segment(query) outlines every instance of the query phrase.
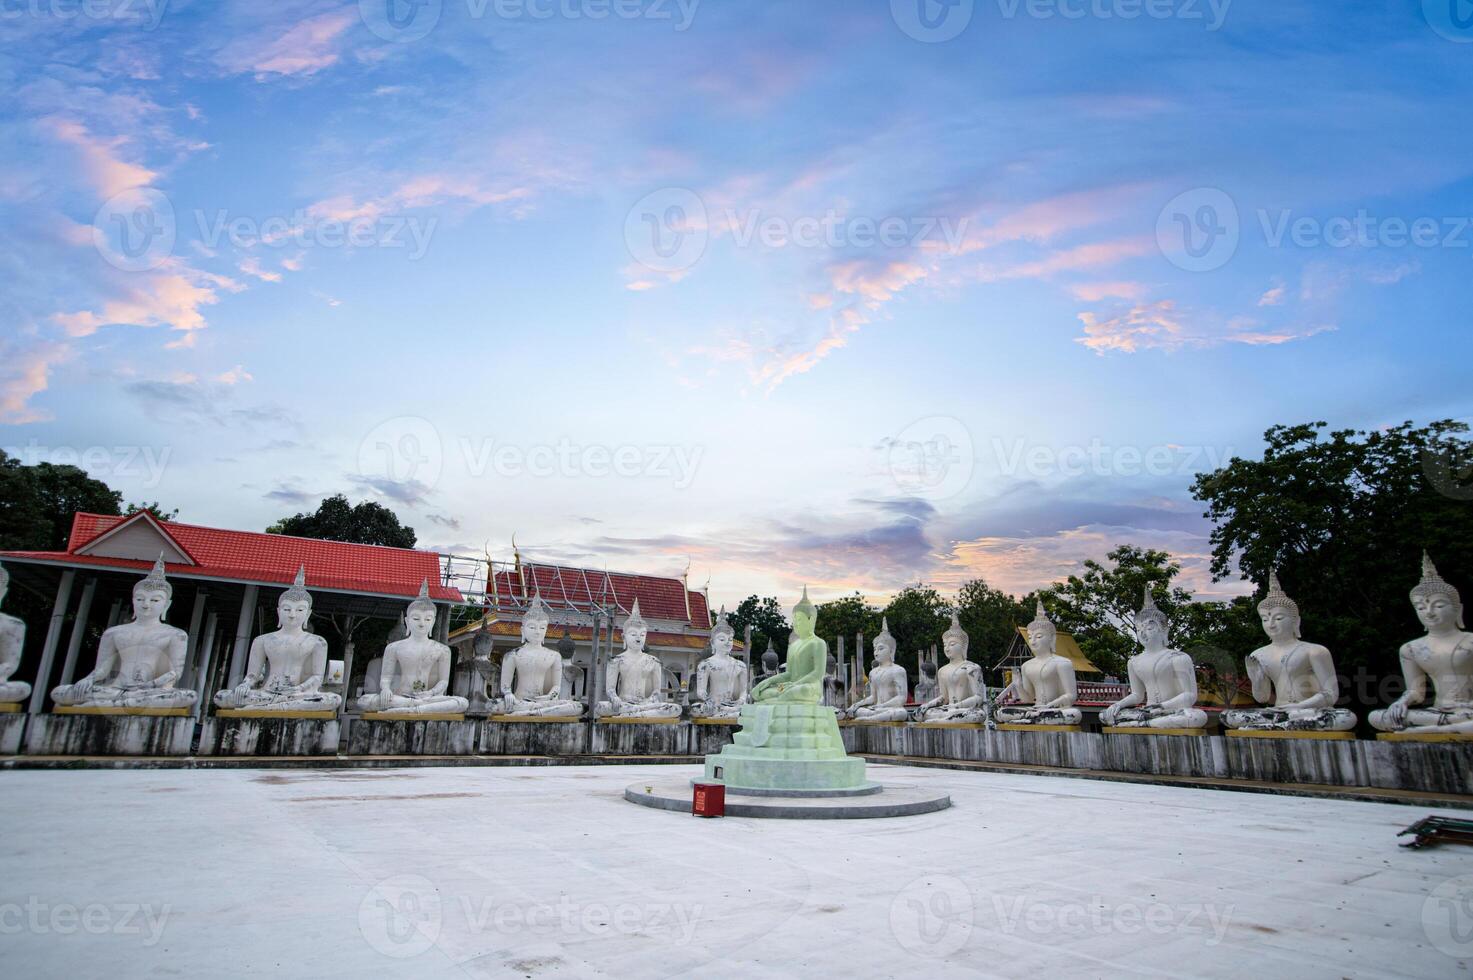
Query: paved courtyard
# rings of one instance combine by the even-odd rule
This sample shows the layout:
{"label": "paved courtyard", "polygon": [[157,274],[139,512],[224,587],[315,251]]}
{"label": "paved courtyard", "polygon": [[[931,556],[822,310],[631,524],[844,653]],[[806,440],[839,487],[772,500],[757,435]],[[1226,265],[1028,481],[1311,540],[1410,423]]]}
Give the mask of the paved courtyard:
{"label": "paved courtyard", "polygon": [[310,976],[525,977],[934,977],[1437,977],[1466,975],[1473,960],[1473,850],[1447,847],[1414,853],[1397,847],[1396,832],[1427,812],[1403,807],[1030,776],[871,767],[882,782],[944,786],[956,805],[941,813],[893,820],[813,822],[710,820],[640,808],[621,799],[625,784],[671,777],[670,766],[313,770],[0,772],[0,824],[6,831],[0,878],[0,942],[10,976],[228,976],[267,972]]}

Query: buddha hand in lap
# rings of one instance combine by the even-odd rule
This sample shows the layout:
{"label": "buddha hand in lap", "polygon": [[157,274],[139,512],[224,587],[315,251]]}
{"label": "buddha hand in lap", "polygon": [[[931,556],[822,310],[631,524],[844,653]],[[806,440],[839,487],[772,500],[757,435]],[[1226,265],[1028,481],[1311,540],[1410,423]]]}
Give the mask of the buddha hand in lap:
{"label": "buddha hand in lap", "polygon": [[637,598],[623,628],[625,649],[610,662],[606,676],[607,699],[596,706],[595,718],[674,718],[680,716],[681,706],[664,698],[664,671],[658,659],[644,650],[648,628],[639,611]]}
{"label": "buddha hand in lap", "polygon": [[579,718],[585,710],[582,701],[562,698],[561,694],[564,666],[560,654],[544,645],[550,619],[550,611],[537,593],[524,616],[521,629],[524,644],[504,657],[500,674],[501,701],[496,713],[515,716]]}
{"label": "buddha hand in lap", "polygon": [[[9,680],[19,666],[24,646],[25,624],[19,619],[0,612],[0,703],[14,703],[22,701],[30,695],[31,687],[27,682]],[[8,593],[9,573],[0,565],[0,604]]]}
{"label": "buddha hand in lap", "polygon": [[[1424,553],[1422,581],[1411,591],[1411,601],[1427,634],[1400,647],[1400,661],[1407,691],[1388,708],[1370,713],[1369,720],[1374,727],[1384,732],[1473,734],[1473,634],[1464,631],[1461,599],[1457,591],[1438,574],[1430,559]],[[1426,699],[1429,679],[1433,687],[1433,704],[1429,707],[1419,707]]]}
{"label": "buddha hand in lap", "polygon": [[987,708],[981,669],[979,665],[966,659],[969,645],[969,637],[959,624],[957,614],[953,611],[950,626],[942,638],[943,650],[949,661],[940,668],[937,680],[938,696],[918,708],[921,719],[926,722],[983,723],[986,719]]}
{"label": "buddha hand in lap", "polygon": [[908,697],[908,678],[904,668],[894,663],[896,641],[889,632],[887,619],[882,619],[882,630],[874,639],[874,662],[869,675],[869,689],[865,697],[854,704],[845,714],[851,720],[873,722],[908,721],[909,713],[906,704]]}
{"label": "buddha hand in lap", "polygon": [[691,717],[712,720],[734,720],[738,718],[741,706],[747,701],[748,673],[746,665],[731,656],[734,639],[734,632],[723,609],[718,615],[711,634],[712,655],[698,665],[696,675],[696,701],[690,706]]}
{"label": "buddha hand in lap", "polygon": [[135,585],[132,596],[134,621],[109,628],[103,633],[94,670],[73,684],[55,687],[51,698],[59,705],[87,707],[173,708],[190,707],[197,699],[196,692],[174,687],[184,668],[188,637],[184,631],[162,622],[172,600],[172,587],[166,579],[162,554],[150,574]]}
{"label": "buddha hand in lap", "polygon": [[1136,618],[1136,628],[1143,650],[1128,660],[1128,673],[1131,691],[1126,697],[1106,708],[1101,714],[1101,723],[1108,727],[1121,727],[1197,729],[1205,727],[1208,719],[1205,711],[1195,707],[1198,693],[1194,664],[1186,653],[1166,647],[1169,624],[1165,615],[1155,605],[1147,585],[1143,606]]}
{"label": "buddha hand in lap", "polygon": [[1077,698],[1077,685],[1074,665],[1069,659],[1057,654],[1057,630],[1048,618],[1042,602],[1038,599],[1035,619],[1027,625],[1028,643],[1033,656],[1020,666],[1011,685],[1021,701],[1034,703],[1004,706],[996,708],[996,719],[999,723],[1033,725],[1079,725],[1082,719],[1082,712],[1074,706]]}
{"label": "buddha hand in lap", "polygon": [[292,587],[284,592],[277,603],[279,630],[259,636],[252,642],[245,677],[236,687],[217,692],[213,700],[219,708],[288,712],[336,710],[343,700],[337,693],[320,691],[327,664],[328,645],[324,638],[305,631],[312,612],[312,598],[305,588],[305,570],[303,566]]}
{"label": "buddha hand in lap", "polygon": [[1338,679],[1329,649],[1300,640],[1300,615],[1297,605],[1283,591],[1275,573],[1271,571],[1266,598],[1257,605],[1264,630],[1271,642],[1250,654],[1245,661],[1255,700],[1272,707],[1223,711],[1222,724],[1231,729],[1281,731],[1350,731],[1358,720],[1353,712],[1335,707],[1339,697]]}
{"label": "buddha hand in lap", "polygon": [[428,582],[424,581],[418,597],[408,606],[405,615],[406,637],[387,644],[384,652],[380,678],[380,690],[374,694],[365,694],[357,702],[361,710],[408,718],[429,714],[463,714],[468,706],[468,699],[446,693],[450,680],[450,647],[429,638],[436,621],[436,609],[428,593]]}

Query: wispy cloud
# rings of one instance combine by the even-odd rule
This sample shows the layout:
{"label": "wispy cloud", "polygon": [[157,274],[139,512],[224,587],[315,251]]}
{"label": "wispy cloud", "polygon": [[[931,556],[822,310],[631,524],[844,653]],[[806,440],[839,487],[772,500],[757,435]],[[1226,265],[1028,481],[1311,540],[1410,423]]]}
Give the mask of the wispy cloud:
{"label": "wispy cloud", "polygon": [[218,62],[227,74],[253,73],[257,80],[264,81],[272,77],[311,76],[338,63],[341,58],[345,32],[358,20],[356,6],[347,6],[298,21],[267,25],[227,44],[218,54]]}
{"label": "wispy cloud", "polygon": [[0,340],[0,423],[23,424],[51,419],[51,413],[32,406],[31,399],[48,388],[51,370],[72,356],[72,350],[67,344],[33,339],[16,338],[12,340]]}

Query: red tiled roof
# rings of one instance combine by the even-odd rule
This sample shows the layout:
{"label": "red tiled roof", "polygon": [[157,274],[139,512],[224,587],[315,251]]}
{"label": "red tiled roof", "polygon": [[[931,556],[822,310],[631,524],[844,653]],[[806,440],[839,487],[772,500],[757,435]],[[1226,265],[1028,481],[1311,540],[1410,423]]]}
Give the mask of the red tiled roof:
{"label": "red tiled roof", "polygon": [[[272,585],[291,584],[299,567],[306,565],[307,586],[354,593],[399,596],[416,596],[422,581],[429,579],[431,597],[444,601],[464,601],[460,590],[440,585],[440,558],[434,552],[203,527],[170,521],[158,523],[198,565],[168,564],[167,573],[194,577],[226,579]],[[0,554],[79,565],[146,570],[150,562],[75,553],[79,548],[126,521],[142,519],[135,515],[124,517],[76,513],[66,552],[6,552]]]}
{"label": "red tiled roof", "polygon": [[551,608],[586,608],[595,601],[609,602],[627,615],[637,597],[644,618],[683,622],[701,630],[710,629],[710,619],[704,594],[687,589],[680,578],[640,575],[522,562],[520,578],[513,570],[497,571],[489,588],[494,604],[520,608],[538,592]]}

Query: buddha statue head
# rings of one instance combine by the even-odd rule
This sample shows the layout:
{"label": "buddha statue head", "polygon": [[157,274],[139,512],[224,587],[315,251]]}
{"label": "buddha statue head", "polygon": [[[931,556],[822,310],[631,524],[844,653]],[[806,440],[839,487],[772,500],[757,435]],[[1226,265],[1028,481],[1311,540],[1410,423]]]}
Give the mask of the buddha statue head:
{"label": "buddha statue head", "polygon": [[404,618],[405,626],[409,636],[421,640],[427,639],[434,627],[436,619],[436,607],[429,595],[428,580],[424,579],[417,597],[407,607]]}
{"label": "buddha statue head", "polygon": [[768,646],[762,657],[761,661],[763,672],[767,674],[778,672],[780,659],[773,640],[769,639]]}
{"label": "buddha statue head", "polygon": [[1464,630],[1461,599],[1457,590],[1440,576],[1425,550],[1422,559],[1422,580],[1410,591],[1410,597],[1419,619],[1429,632],[1447,628],[1449,623],[1455,623],[1458,630]]}
{"label": "buddha statue head", "polygon": [[937,674],[937,665],[930,660],[923,659],[920,664],[920,672],[923,677],[931,681],[935,681]]}
{"label": "buddha statue head", "polygon": [[648,632],[648,626],[641,616],[638,598],[636,598],[631,609],[630,613],[623,626],[623,633],[625,650],[635,653],[644,653]]}
{"label": "buddha statue head", "polygon": [[1276,640],[1300,637],[1300,614],[1296,603],[1285,593],[1280,584],[1275,570],[1270,570],[1266,597],[1257,606],[1264,631],[1271,640]]}
{"label": "buddha statue head", "polygon": [[305,588],[305,565],[299,568],[292,586],[283,592],[278,601],[277,607],[279,628],[294,630],[305,628],[312,612],[313,602],[311,595]]}
{"label": "buddha statue head", "polygon": [[896,640],[889,631],[887,617],[882,617],[882,630],[874,639],[873,644],[875,663],[881,665],[888,665],[893,664],[896,650]]}
{"label": "buddha statue head", "polygon": [[545,602],[540,598],[540,591],[535,594],[524,615],[521,626],[521,635],[525,644],[536,647],[543,647],[550,621],[550,611]]}
{"label": "buddha statue head", "polygon": [[1035,618],[1026,626],[1029,647],[1036,654],[1045,651],[1049,654],[1056,654],[1057,628],[1048,617],[1040,597],[1036,602]]}
{"label": "buddha statue head", "polygon": [[799,638],[805,639],[814,635],[817,613],[816,608],[809,598],[805,584],[803,590],[802,597],[792,610],[792,616],[793,630]]}
{"label": "buddha statue head", "polygon": [[1169,628],[1167,616],[1155,605],[1150,586],[1146,585],[1143,589],[1144,599],[1142,607],[1136,616],[1136,630],[1142,646],[1147,649],[1158,649],[1165,646]]}
{"label": "buddha statue head", "polygon": [[135,620],[148,622],[162,621],[172,600],[172,585],[166,580],[164,557],[162,553],[147,576],[135,584],[132,593],[132,597]]}
{"label": "buddha statue head", "polygon": [[952,611],[951,616],[951,624],[942,636],[943,650],[950,661],[959,661],[966,658],[969,645],[969,636],[960,625],[957,611]]}
{"label": "buddha statue head", "polygon": [[712,656],[717,657],[730,657],[734,642],[734,632],[723,606],[717,616],[711,632],[711,640]]}

